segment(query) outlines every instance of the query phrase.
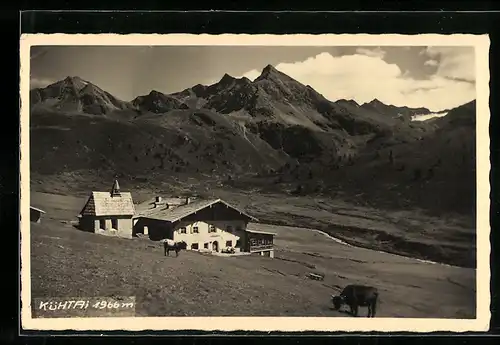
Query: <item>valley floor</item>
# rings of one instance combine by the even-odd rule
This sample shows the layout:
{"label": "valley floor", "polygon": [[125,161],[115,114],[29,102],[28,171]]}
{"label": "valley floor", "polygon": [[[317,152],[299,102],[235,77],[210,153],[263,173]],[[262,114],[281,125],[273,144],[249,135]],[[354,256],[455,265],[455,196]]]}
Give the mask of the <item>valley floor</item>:
{"label": "valley floor", "polygon": [[[275,259],[257,256],[221,257],[183,250],[178,257],[165,257],[159,244],[143,239],[119,239],[78,231],[71,225],[85,200],[81,197],[31,192],[31,202],[47,211],[41,224],[31,224],[31,288],[32,298],[46,297],[103,296],[122,295],[137,296],[137,316],[320,316],[345,317],[345,313],[331,310],[330,295],[335,294],[344,286],[351,283],[369,284],[379,287],[381,294],[377,317],[457,318],[475,318],[475,269],[470,269],[423,263],[413,259],[340,244],[320,233],[302,228],[250,223],[251,228],[277,232]],[[325,281],[312,281],[305,276],[312,271],[325,274]],[[362,307],[361,316],[367,311]]]}
{"label": "valley floor", "polygon": [[[265,192],[259,187],[252,188],[250,183],[245,190],[228,187],[220,182],[220,177],[196,176],[178,174],[167,178],[150,176],[146,181],[119,179],[122,189],[131,191],[135,203],[139,203],[156,195],[199,195],[212,198],[216,197],[221,198],[245,210],[266,224],[290,226],[320,230],[355,246],[463,267],[476,268],[476,225],[474,214],[452,214],[440,213],[432,216],[428,211],[415,208],[409,208],[392,210],[376,208],[365,203],[362,196],[354,198],[341,195],[292,196],[283,192]],[[86,197],[91,190],[108,190],[110,186],[112,177],[95,175],[83,171],[52,176],[32,174],[30,183],[32,191]],[[44,208],[45,200],[40,200],[39,207]],[[150,181],[155,181],[154,187]],[[72,220],[77,215],[73,213]]]}
{"label": "valley floor", "polygon": [[328,197],[286,196],[275,194],[260,194],[259,192],[219,191],[218,196],[239,205],[256,217],[263,223],[317,229],[352,245],[451,265],[472,268],[476,268],[476,231],[473,217],[467,215],[445,214],[438,216],[431,216],[422,210],[415,209],[395,210],[381,210],[361,204],[350,203]]}

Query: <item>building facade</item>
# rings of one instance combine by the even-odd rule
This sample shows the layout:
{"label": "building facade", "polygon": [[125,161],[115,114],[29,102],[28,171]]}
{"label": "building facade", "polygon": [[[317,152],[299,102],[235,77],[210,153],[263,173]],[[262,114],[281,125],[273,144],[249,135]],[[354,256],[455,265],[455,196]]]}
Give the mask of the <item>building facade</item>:
{"label": "building facade", "polygon": [[135,213],[135,210],[131,194],[128,192],[121,192],[118,182],[116,179],[110,192],[106,192],[92,191],[85,205],[79,215],[79,226],[81,230],[102,234],[102,235],[115,236],[126,238],[132,238],[133,232],[133,224],[132,219]]}
{"label": "building facade", "polygon": [[[212,200],[192,201],[188,198],[183,205],[173,205],[154,202],[152,207],[139,213],[134,220],[134,233],[147,234],[151,240],[171,239],[175,241],[183,241],[187,243],[187,248],[193,250],[217,252],[222,252],[228,248],[232,248],[236,252],[268,252],[269,256],[273,256],[272,233],[264,233],[256,234],[247,230],[247,226],[250,221],[257,221],[255,218],[219,199]],[[251,239],[265,237],[267,248],[263,247],[262,240],[260,249],[257,244],[251,245]]]}
{"label": "building facade", "polygon": [[259,231],[253,230],[247,230],[247,241],[246,243],[247,251],[254,254],[258,254],[270,257],[274,257],[274,238],[275,234],[273,233]]}
{"label": "building facade", "polygon": [[30,207],[30,221],[36,223],[40,223],[42,214],[46,214],[44,213],[46,212],[38,208],[31,206]]}

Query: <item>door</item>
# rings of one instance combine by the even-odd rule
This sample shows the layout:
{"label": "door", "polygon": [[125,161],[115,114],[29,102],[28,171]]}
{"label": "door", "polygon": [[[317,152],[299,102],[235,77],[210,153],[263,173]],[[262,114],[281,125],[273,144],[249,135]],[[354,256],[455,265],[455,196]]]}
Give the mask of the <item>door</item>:
{"label": "door", "polygon": [[219,250],[218,245],[218,241],[214,241],[212,244],[212,249],[213,251],[218,252]]}

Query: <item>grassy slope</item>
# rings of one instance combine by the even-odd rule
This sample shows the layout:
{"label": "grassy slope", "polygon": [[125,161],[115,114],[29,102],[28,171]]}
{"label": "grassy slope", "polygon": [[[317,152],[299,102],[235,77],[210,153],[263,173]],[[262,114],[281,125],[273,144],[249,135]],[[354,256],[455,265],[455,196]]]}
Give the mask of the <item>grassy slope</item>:
{"label": "grassy slope", "polygon": [[[475,314],[475,270],[420,263],[414,260],[339,244],[316,232],[301,229],[252,224],[251,227],[277,232],[275,259],[251,256],[227,258],[208,256],[193,252],[182,252],[178,258],[165,258],[157,244],[141,239],[128,240],[108,237],[78,231],[69,224],[84,202],[83,198],[32,193],[31,203],[48,211],[41,224],[33,224],[31,228],[31,258],[32,298],[52,296],[93,296],[134,295],[138,301],[137,312],[138,316],[227,315],[282,316],[345,316],[345,313],[331,311],[329,296],[348,283],[361,283],[377,285],[382,291],[378,315],[382,317],[440,317],[473,318]],[[308,280],[304,275],[310,272],[318,272],[326,274],[323,282]]]}
{"label": "grassy slope", "polygon": [[282,195],[276,194],[261,194],[253,192],[246,193],[229,191],[219,191],[217,195],[234,203],[240,205],[253,214],[262,222],[280,225],[297,226],[308,228],[318,229],[354,245],[403,255],[465,267],[476,267],[476,236],[474,220],[467,215],[447,214],[440,216],[431,216],[419,209],[395,210],[381,210],[366,206],[342,201],[338,199],[323,197],[288,197],[284,200]]}
{"label": "grassy slope", "polygon": [[156,172],[167,174],[178,171],[187,171],[192,173],[217,171],[222,173],[227,172],[244,172],[267,167],[276,168],[285,163],[284,157],[280,153],[270,149],[269,145],[249,133],[245,139],[241,137],[240,129],[235,127],[220,115],[207,112],[178,111],[180,114],[174,112],[164,121],[157,119],[129,121],[116,121],[97,116],[91,116],[41,112],[32,115],[30,124],[31,170],[39,173],[50,174],[86,169],[115,171],[134,176],[146,176]]}
{"label": "grassy slope", "polygon": [[[209,177],[197,177],[182,175],[174,175],[153,187],[148,182],[120,179],[120,184],[123,189],[132,191],[134,201],[140,202],[154,194],[171,195],[198,194],[202,196],[219,197],[245,209],[265,223],[319,229],[354,245],[395,253],[408,256],[466,267],[475,267],[476,248],[475,244],[476,236],[474,219],[467,215],[448,214],[444,213],[440,216],[432,216],[423,210],[413,209],[400,210],[376,209],[360,203],[343,201],[344,198],[300,196],[284,196],[279,193],[263,193],[257,190],[244,191],[227,188]],[[31,178],[32,190],[65,195],[86,196],[90,190],[105,190],[111,187],[102,181],[112,181],[112,176],[93,176],[86,173],[79,174],[71,173],[51,178],[32,174]]]}

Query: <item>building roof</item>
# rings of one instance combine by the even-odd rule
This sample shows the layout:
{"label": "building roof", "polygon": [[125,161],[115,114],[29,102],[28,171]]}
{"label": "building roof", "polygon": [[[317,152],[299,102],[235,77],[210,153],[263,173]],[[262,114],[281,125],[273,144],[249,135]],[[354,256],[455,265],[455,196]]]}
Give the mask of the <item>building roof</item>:
{"label": "building roof", "polygon": [[30,206],[30,209],[32,209],[41,213],[44,213],[45,215],[46,212],[40,209],[33,206]]}
{"label": "building roof", "polygon": [[139,215],[140,214],[147,211],[152,210],[158,211],[158,209],[153,207],[155,204],[159,207],[164,208],[168,205],[170,207],[176,207],[185,204],[186,200],[186,198],[162,198],[160,202],[156,202],[156,198],[151,198],[137,205],[136,206],[136,211]]}
{"label": "building roof", "polygon": [[133,216],[135,213],[135,208],[133,202],[132,197],[130,192],[122,192],[118,195],[112,196],[112,193],[108,192],[101,192],[93,191],[81,212],[80,215],[99,216]]}
{"label": "building roof", "polygon": [[154,219],[163,220],[171,222],[175,222],[184,218],[190,215],[217,203],[221,203],[247,217],[254,221],[258,221],[257,219],[249,215],[243,211],[235,207],[220,199],[213,199],[209,200],[205,200],[193,201],[191,203],[167,209],[153,208],[143,211],[137,214],[137,217],[141,217]]}
{"label": "building roof", "polygon": [[261,231],[254,230],[248,229],[245,230],[250,233],[261,234],[271,235],[275,236],[277,235],[276,233]]}

